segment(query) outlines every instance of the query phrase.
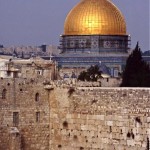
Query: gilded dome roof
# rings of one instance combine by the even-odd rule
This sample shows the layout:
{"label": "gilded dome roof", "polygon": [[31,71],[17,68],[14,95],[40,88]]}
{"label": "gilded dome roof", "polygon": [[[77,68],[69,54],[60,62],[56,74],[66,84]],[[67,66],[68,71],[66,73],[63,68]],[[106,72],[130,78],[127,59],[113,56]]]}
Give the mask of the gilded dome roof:
{"label": "gilded dome roof", "polygon": [[126,25],[125,20],[123,16],[117,7],[109,0],[81,0],[81,2],[79,3],[71,10],[66,18],[64,28],[64,35],[126,35]]}

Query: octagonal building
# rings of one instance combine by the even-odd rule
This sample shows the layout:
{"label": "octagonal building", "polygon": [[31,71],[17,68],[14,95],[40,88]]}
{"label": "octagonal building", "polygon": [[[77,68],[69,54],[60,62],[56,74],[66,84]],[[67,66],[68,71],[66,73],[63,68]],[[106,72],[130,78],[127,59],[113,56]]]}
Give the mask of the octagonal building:
{"label": "octagonal building", "polygon": [[123,68],[124,68],[130,47],[130,36],[128,36],[126,29],[126,23],[124,17],[118,8],[109,0],[81,0],[68,14],[65,21],[64,26],[64,31],[60,38],[60,45],[59,47],[61,51],[59,55],[54,58],[58,63],[59,67],[64,68],[86,68],[92,65],[95,65],[99,63],[103,63],[110,71],[111,76],[117,77],[119,72],[122,72]]}

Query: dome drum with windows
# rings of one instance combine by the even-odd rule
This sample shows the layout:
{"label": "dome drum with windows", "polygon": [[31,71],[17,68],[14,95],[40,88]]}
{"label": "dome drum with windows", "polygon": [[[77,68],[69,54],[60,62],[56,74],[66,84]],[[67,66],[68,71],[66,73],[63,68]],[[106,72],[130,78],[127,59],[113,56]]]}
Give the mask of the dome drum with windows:
{"label": "dome drum with windows", "polygon": [[109,0],[81,0],[69,13],[66,18],[64,25],[64,32],[62,36],[61,34],[60,49],[65,53],[72,53],[72,51],[79,52],[79,53],[84,51],[84,53],[89,52],[113,52],[126,52],[129,46],[130,40],[130,39],[126,32],[126,23],[124,18],[122,14],[118,8]]}

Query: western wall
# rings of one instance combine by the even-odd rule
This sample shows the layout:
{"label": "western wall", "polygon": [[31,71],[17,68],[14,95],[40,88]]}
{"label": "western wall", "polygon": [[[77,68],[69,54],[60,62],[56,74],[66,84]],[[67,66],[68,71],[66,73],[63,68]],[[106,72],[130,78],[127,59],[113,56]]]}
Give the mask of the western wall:
{"label": "western wall", "polygon": [[41,79],[5,79],[1,78],[0,81],[0,133],[1,133],[0,140],[0,150],[75,150],[145,150],[149,150],[150,128],[150,90],[147,88],[117,88],[91,87],[83,87],[71,84],[55,83],[51,83],[45,82]]}

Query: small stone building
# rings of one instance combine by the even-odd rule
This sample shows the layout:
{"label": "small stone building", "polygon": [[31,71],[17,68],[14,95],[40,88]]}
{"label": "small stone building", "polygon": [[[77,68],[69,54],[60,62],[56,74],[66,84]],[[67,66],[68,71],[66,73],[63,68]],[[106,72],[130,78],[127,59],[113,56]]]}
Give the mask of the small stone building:
{"label": "small stone building", "polygon": [[56,78],[57,71],[56,68],[56,64],[54,62],[50,61],[47,60],[47,61],[40,58],[22,59],[15,59],[9,58],[11,59],[0,59],[0,77],[5,78],[38,78],[42,77],[43,78],[47,78],[51,80],[57,79]]}

